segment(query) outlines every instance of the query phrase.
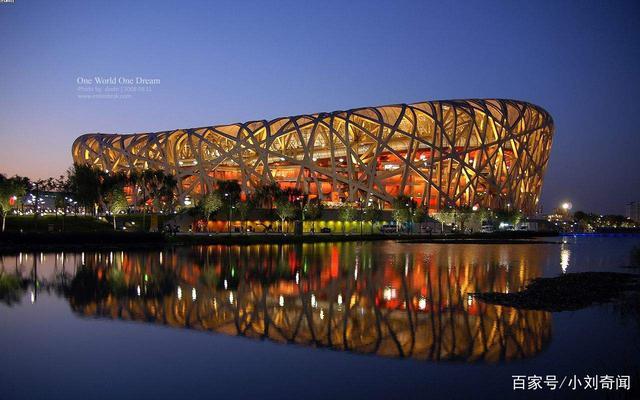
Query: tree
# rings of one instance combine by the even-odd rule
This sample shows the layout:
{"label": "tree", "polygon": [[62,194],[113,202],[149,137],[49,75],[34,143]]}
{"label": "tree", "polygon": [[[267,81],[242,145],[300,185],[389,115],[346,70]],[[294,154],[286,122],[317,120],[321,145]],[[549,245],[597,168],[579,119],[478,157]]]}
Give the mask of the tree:
{"label": "tree", "polygon": [[223,205],[222,200],[219,193],[217,191],[212,193],[205,195],[201,202],[200,206],[201,206],[205,217],[208,222],[212,213],[214,213],[220,209]]}
{"label": "tree", "polygon": [[153,186],[150,195],[152,203],[152,211],[155,213],[159,211],[163,211],[165,202],[163,196],[166,190],[164,187],[164,183],[167,177],[163,170],[156,170],[154,178],[152,182]]}
{"label": "tree", "polygon": [[491,218],[491,211],[486,208],[478,208],[476,207],[475,211],[472,212],[470,217],[469,220],[470,224],[481,227],[483,223]]}
{"label": "tree", "polygon": [[33,181],[29,181],[27,188],[29,188],[29,192],[32,196],[33,200],[33,204],[34,218],[40,215],[40,205],[44,202],[41,197],[43,191],[50,191],[56,189],[56,183],[54,178],[50,177],[45,179],[40,179]]}
{"label": "tree", "polygon": [[514,226],[516,226],[522,218],[523,214],[517,210],[510,210],[500,209],[495,211],[495,215],[498,223],[502,223]]}
{"label": "tree", "polygon": [[345,228],[346,222],[354,220],[356,216],[356,210],[351,204],[347,203],[340,208],[339,213],[339,219],[344,222],[343,223],[342,230],[343,230],[343,234],[345,234]]}
{"label": "tree", "polygon": [[[141,201],[139,201],[139,205],[142,206],[142,212],[143,216],[142,221],[142,230],[145,231],[146,229],[146,215],[148,198],[148,194],[153,191],[154,185],[154,181],[158,176],[154,170],[145,170],[141,172],[130,176],[130,179],[135,179],[136,186],[142,191],[143,197]],[[137,198],[137,190],[135,190],[136,194],[136,200]]]}
{"label": "tree", "polygon": [[126,181],[126,176],[124,172],[112,173],[101,172],[99,178],[100,183],[99,190],[99,203],[104,212],[106,213],[110,211],[110,200],[109,196],[112,196],[112,192],[117,189],[121,190],[124,194],[123,188]]}
{"label": "tree", "polygon": [[77,202],[82,205],[85,211],[90,210],[91,214],[94,214],[96,204],[98,203],[100,195],[99,191],[100,185],[100,172],[98,169],[82,164],[74,164],[72,168],[67,171],[70,190]]}
{"label": "tree", "polygon": [[241,226],[243,233],[246,233],[246,220],[249,212],[253,207],[253,202],[251,198],[249,198],[245,201],[240,201],[236,204],[236,208],[241,221]]}
{"label": "tree", "polygon": [[418,207],[413,213],[411,217],[411,219],[412,223],[416,223],[420,225],[428,221],[428,210],[423,207]]}
{"label": "tree", "polygon": [[362,217],[364,221],[371,222],[371,234],[373,234],[374,223],[381,221],[383,217],[383,210],[376,206],[372,205],[368,205],[363,211]]}
{"label": "tree", "polygon": [[105,202],[107,206],[109,211],[112,215],[113,219],[113,225],[115,231],[117,229],[116,222],[116,215],[128,209],[128,203],[124,191],[122,187],[113,187],[105,196]]}
{"label": "tree", "polygon": [[275,201],[281,192],[279,185],[275,182],[266,184],[259,184],[255,189],[255,193],[254,197],[257,205],[261,207],[265,207],[268,209],[272,209]]}
{"label": "tree", "polygon": [[71,187],[69,179],[65,175],[61,175],[56,179],[55,179],[53,184],[53,188],[57,193],[55,201],[56,214],[58,209],[62,209],[63,215],[63,228],[64,226],[64,216],[66,216],[67,210],[69,207],[73,205],[73,201],[71,191]]}
{"label": "tree", "polygon": [[277,214],[281,220],[281,225],[283,234],[285,231],[284,226],[285,220],[294,218],[296,214],[296,207],[293,203],[289,201],[288,197],[284,196],[280,196],[280,197],[276,199],[275,204]]}
{"label": "tree", "polygon": [[453,225],[456,220],[456,212],[455,208],[451,207],[446,207],[435,213],[433,217],[438,221],[441,222],[441,232],[444,233],[444,225]]}
{"label": "tree", "polygon": [[228,207],[236,204],[240,200],[241,188],[239,183],[235,180],[224,180],[218,182],[218,186],[217,189],[221,196],[225,207]]}
{"label": "tree", "polygon": [[217,190],[222,200],[222,208],[224,209],[227,220],[228,225],[229,233],[231,232],[231,222],[233,211],[236,207],[240,200],[241,188],[237,180],[225,180],[223,181],[219,181]]}
{"label": "tree", "polygon": [[2,232],[5,232],[6,218],[11,209],[18,206],[26,192],[26,187],[23,178],[18,177],[8,178],[0,174],[0,210],[2,214]]}
{"label": "tree", "polygon": [[62,211],[62,231],[66,230],[65,229],[65,222],[68,208],[73,205],[73,200],[68,196],[70,195],[68,191],[59,191],[56,195],[55,201],[56,215],[57,217],[58,210],[61,209]]}
{"label": "tree", "polygon": [[405,195],[400,195],[392,201],[393,213],[393,217],[397,224],[398,228],[402,222],[403,223],[410,222],[412,217],[413,211],[416,207],[416,202],[411,198]]}
{"label": "tree", "polygon": [[575,221],[579,222],[581,223],[586,222],[590,219],[588,214],[582,211],[576,211],[573,215]]}
{"label": "tree", "polygon": [[177,197],[176,195],[176,191],[178,187],[178,182],[174,176],[170,174],[164,174],[162,182],[162,187],[159,193],[162,199],[163,207],[166,211],[170,213],[174,211]]}
{"label": "tree", "polygon": [[465,225],[472,217],[473,210],[469,207],[468,206],[464,206],[462,207],[458,207],[456,210],[455,215],[456,223],[460,226],[460,230],[464,233]]}
{"label": "tree", "polygon": [[315,221],[321,218],[324,207],[318,198],[314,198],[309,201],[304,207],[303,211],[305,218],[312,221],[312,231],[315,232]]}
{"label": "tree", "polygon": [[134,170],[130,170],[126,177],[126,185],[132,187],[132,203],[137,210],[140,203],[139,196],[139,190],[141,189],[138,182],[141,182],[141,172]]}

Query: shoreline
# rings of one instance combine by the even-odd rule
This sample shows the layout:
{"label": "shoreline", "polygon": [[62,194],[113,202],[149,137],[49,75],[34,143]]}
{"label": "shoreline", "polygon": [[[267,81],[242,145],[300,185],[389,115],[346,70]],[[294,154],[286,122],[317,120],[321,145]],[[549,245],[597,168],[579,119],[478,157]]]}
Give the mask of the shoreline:
{"label": "shoreline", "polygon": [[4,254],[25,251],[126,250],[167,248],[174,247],[200,245],[245,245],[268,244],[288,244],[349,242],[358,241],[377,241],[394,240],[400,243],[483,244],[549,244],[555,242],[535,240],[542,237],[559,237],[557,232],[501,232],[489,234],[476,233],[463,235],[459,234],[439,235],[413,234],[307,234],[303,235],[287,234],[179,234],[172,236],[156,233],[128,232],[76,232],[36,233],[29,232],[25,233],[0,233],[0,253]]}
{"label": "shoreline", "polygon": [[640,293],[640,275],[635,273],[604,271],[591,271],[570,273],[554,277],[539,277],[531,280],[523,290],[511,293],[493,292],[487,292],[471,293],[472,296],[485,303],[525,310],[532,310],[552,312],[575,311],[595,305],[608,303],[623,300],[625,295],[631,293]]}

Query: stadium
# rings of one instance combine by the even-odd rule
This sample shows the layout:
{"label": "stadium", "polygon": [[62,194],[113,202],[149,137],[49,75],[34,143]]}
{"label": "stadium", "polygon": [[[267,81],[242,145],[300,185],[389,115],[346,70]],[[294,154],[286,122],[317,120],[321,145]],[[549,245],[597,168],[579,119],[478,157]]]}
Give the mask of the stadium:
{"label": "stadium", "polygon": [[446,206],[473,206],[518,209],[529,215],[537,210],[544,174],[549,157],[554,129],[552,117],[541,107],[522,101],[497,99],[473,99],[467,100],[433,101],[362,108],[231,124],[148,133],[124,134],[86,134],[76,139],[72,148],[74,162],[93,166],[108,172],[161,169],[174,175],[178,181],[178,195],[181,202],[191,201],[214,189],[218,180],[238,180],[245,195],[262,183],[277,182],[281,188],[299,188],[311,198],[316,197],[330,206],[361,201],[376,202],[385,208],[399,195],[410,196],[420,205],[434,212]]}

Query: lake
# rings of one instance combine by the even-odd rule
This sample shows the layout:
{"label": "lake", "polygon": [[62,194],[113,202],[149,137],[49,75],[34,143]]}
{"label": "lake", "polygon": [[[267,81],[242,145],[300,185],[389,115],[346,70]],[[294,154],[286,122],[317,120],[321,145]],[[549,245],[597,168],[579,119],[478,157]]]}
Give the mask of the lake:
{"label": "lake", "polygon": [[640,321],[637,307],[609,303],[571,312],[532,311],[484,304],[469,294],[477,292],[509,292],[521,290],[532,278],[584,271],[629,271],[631,249],[640,243],[640,237],[593,236],[546,238],[535,244],[425,244],[388,242],[363,242],[274,245],[180,247],[168,250],[67,253],[20,253],[0,257],[4,281],[21,276],[19,287],[5,282],[0,303],[0,399],[221,398],[450,398],[521,397],[633,395],[625,391],[575,389],[513,391],[514,376],[583,377],[587,375],[631,376],[632,390],[640,381]]}

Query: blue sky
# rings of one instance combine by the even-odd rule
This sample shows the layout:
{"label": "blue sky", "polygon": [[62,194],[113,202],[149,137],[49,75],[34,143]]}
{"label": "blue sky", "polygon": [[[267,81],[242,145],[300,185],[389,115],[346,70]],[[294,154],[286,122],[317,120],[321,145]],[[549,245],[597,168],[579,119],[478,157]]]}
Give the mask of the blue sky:
{"label": "blue sky", "polygon": [[[0,4],[0,172],[40,177],[60,174],[71,164],[70,145],[78,135],[89,132],[122,133],[173,129],[375,105],[440,99],[494,97],[528,100],[549,110],[556,123],[556,134],[542,198],[546,212],[563,200],[571,200],[576,209],[623,213],[625,203],[640,199],[638,96],[640,85],[640,6],[638,2],[501,1],[361,1],[337,2],[197,1],[110,2],[16,0],[15,4]],[[130,99],[78,99],[76,79],[81,76],[138,76],[161,79],[151,92],[134,94]]]}

